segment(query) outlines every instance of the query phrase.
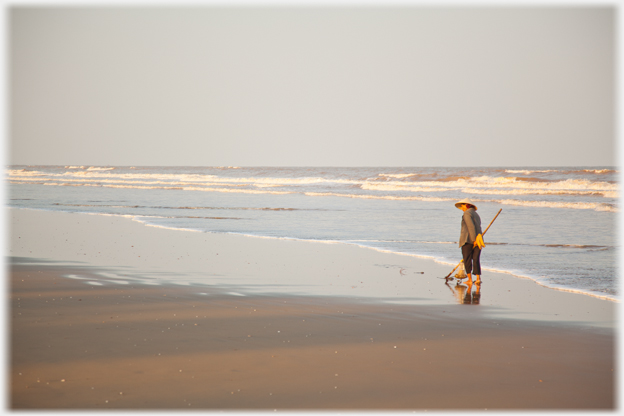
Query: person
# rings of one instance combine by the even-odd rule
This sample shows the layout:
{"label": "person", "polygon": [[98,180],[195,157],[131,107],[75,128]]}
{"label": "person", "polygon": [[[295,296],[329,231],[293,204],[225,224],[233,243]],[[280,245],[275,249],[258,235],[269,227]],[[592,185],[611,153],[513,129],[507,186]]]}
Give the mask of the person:
{"label": "person", "polygon": [[454,205],[463,211],[459,244],[461,248],[466,275],[468,285],[472,285],[472,274],[474,273],[476,277],[476,284],[481,285],[481,275],[480,256],[482,248],[485,247],[482,235],[480,216],[476,213],[477,207],[468,199],[463,199]]}

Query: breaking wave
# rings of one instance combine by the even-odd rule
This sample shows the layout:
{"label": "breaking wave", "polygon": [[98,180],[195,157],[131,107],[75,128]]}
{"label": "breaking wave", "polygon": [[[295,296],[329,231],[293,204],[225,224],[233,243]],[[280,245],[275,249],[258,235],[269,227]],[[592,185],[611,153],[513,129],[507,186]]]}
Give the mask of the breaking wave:
{"label": "breaking wave", "polygon": [[[442,170],[415,172],[387,172],[364,176],[360,174],[327,174],[320,170],[309,170],[315,174],[303,176],[300,169],[296,175],[287,175],[277,169],[265,168],[261,175],[249,175],[245,173],[258,171],[232,166],[212,168],[208,171],[189,169],[185,172],[157,171],[146,169],[84,166],[70,165],[63,169],[49,170],[37,168],[12,168],[7,170],[9,182],[16,184],[36,184],[52,186],[78,186],[150,190],[168,190],[281,195],[298,193],[308,196],[331,196],[366,199],[437,201],[452,201],[467,195],[488,195],[495,198],[479,200],[509,205],[550,208],[591,209],[598,211],[617,212],[615,200],[619,194],[619,184],[609,180],[615,169],[570,169],[566,170],[546,169],[506,169]],[[603,180],[591,180],[596,175],[602,175]]]}

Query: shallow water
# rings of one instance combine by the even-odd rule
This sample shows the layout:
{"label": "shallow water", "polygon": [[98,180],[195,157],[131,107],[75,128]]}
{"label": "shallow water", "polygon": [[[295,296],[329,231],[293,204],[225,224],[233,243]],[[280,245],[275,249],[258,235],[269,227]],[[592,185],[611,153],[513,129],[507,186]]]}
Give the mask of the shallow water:
{"label": "shallow water", "polygon": [[501,207],[503,211],[485,237],[487,246],[482,256],[484,269],[503,271],[534,279],[544,285],[617,298],[616,260],[617,172],[607,167],[524,168],[305,168],[159,167],[11,166],[8,170],[9,206],[59,211],[130,216],[148,225],[177,229],[338,242],[366,246],[382,250],[432,258],[453,266],[462,258],[458,246],[461,212],[454,207],[454,201],[469,197],[477,205],[484,229]]}

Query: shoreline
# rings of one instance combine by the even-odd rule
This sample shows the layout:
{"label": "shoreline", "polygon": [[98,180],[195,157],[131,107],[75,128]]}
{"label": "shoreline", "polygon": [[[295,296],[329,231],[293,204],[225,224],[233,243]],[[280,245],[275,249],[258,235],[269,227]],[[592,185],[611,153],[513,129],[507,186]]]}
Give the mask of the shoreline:
{"label": "shoreline", "polygon": [[[302,239],[291,237],[284,237],[266,236],[235,232],[215,232],[207,233],[201,230],[170,227],[151,224],[138,220],[136,216],[131,215],[98,213],[57,211],[51,210],[32,208],[21,208],[9,207],[9,210],[29,210],[39,212],[45,212],[69,214],[99,216],[103,216],[128,219],[143,226],[177,232],[189,232],[214,235],[230,235],[261,239],[291,241],[309,243],[348,245],[387,254],[401,256],[407,256],[422,260],[434,262],[438,265],[454,267],[456,264],[441,260],[433,256],[399,252],[364,245],[354,242],[334,240],[324,240]],[[568,287],[563,285],[549,285],[541,281],[539,277],[525,275],[511,271],[485,267],[481,267],[485,272],[509,275],[517,279],[528,280],[541,287],[552,290],[587,296],[598,299],[614,302],[619,304],[621,301],[617,295],[612,295],[603,293]]]}
{"label": "shoreline", "polygon": [[11,409],[147,409],[330,410],[345,409],[376,410],[615,409],[617,405],[616,377],[617,303],[544,288],[530,281],[499,273],[487,273],[479,297],[437,278],[447,267],[425,260],[344,245],[258,239],[240,236],[181,232],[154,228],[123,218],[26,210],[9,210],[10,348],[9,398]]}
{"label": "shoreline", "polygon": [[[302,239],[291,237],[281,237],[263,236],[251,234],[231,232],[223,233],[215,233],[209,234],[227,234],[238,235],[251,238],[255,238],[281,240],[287,240],[325,244],[339,244],[352,245],[361,248],[393,255],[413,257],[448,267],[450,271],[455,265],[432,256],[399,252],[373,247],[347,241]],[[515,278],[528,280],[544,288],[576,294],[588,296],[598,299],[605,300],[617,303],[620,303],[620,299],[616,296],[607,294],[562,286],[551,286],[541,282],[537,277],[519,274],[511,271],[486,267],[482,266],[482,271],[493,273],[507,274]],[[198,230],[185,229],[144,224],[146,226],[180,231],[203,232]]]}
{"label": "shoreline", "polygon": [[[12,209],[9,213],[11,229],[10,256],[77,262],[108,270],[95,279],[105,285],[124,281],[154,285],[199,285],[231,287],[247,295],[267,294],[366,298],[374,302],[444,305],[457,303],[455,281],[444,284],[442,277],[448,274],[448,267],[427,259],[344,244],[320,244],[308,241],[266,238],[250,238],[244,235],[190,232],[152,227],[128,217],[94,214],[86,215],[53,211]],[[480,294],[480,314],[494,318],[534,319],[573,322],[614,327],[616,311],[619,303],[581,294],[565,292],[541,286],[530,280],[503,273],[486,273]],[[478,288],[473,284],[472,293]]]}

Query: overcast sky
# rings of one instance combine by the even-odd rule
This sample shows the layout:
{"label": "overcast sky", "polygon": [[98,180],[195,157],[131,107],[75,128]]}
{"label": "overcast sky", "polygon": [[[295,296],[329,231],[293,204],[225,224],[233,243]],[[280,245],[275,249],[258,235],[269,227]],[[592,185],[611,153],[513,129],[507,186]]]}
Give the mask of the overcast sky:
{"label": "overcast sky", "polygon": [[87,7],[77,8],[18,6],[9,9],[9,164],[255,166],[508,166],[615,165],[615,8],[611,7],[547,7],[525,8],[467,7],[339,7],[316,8],[258,7],[117,8]]}

